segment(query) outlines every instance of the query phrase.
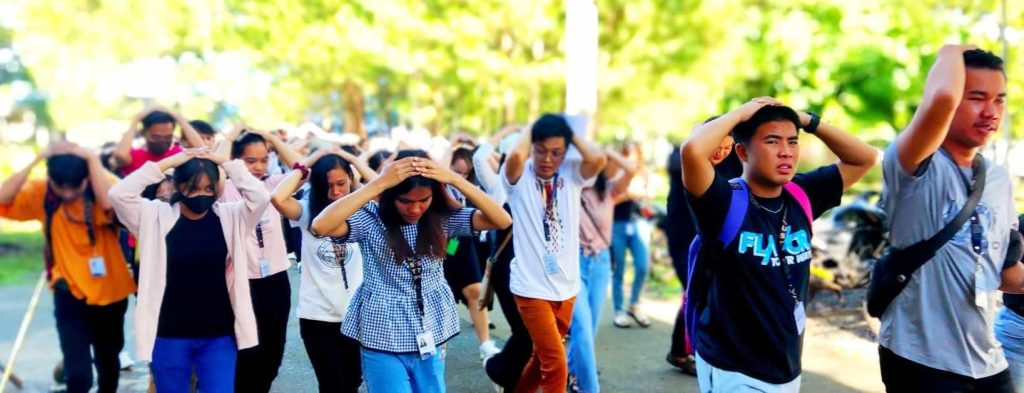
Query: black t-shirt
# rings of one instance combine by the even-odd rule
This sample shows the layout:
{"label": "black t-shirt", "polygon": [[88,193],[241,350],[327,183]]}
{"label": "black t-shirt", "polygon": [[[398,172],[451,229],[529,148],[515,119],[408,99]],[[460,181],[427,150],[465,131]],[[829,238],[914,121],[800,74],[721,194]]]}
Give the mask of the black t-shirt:
{"label": "black t-shirt", "polygon": [[209,338],[234,334],[234,315],[228,292],[225,272],[228,251],[220,219],[211,211],[196,221],[182,216],[166,236],[167,250],[167,280],[160,315],[157,335],[161,337],[192,338]]}
{"label": "black t-shirt", "polygon": [[[784,256],[795,262],[789,265],[790,280],[800,302],[806,300],[811,252],[811,229],[805,214],[798,203],[785,192],[778,198],[752,198],[739,232],[728,247],[723,248],[718,239],[732,198],[732,187],[724,176],[716,174],[713,184],[701,198],[695,198],[687,192],[688,203],[695,214],[704,247],[710,259],[704,266],[712,271],[706,305],[698,318],[697,346],[701,357],[715,367],[744,374],[762,381],[779,384],[792,381],[801,374],[802,335],[798,333],[794,315],[796,303],[789,293],[785,271],[774,254],[784,211],[790,228],[786,238]],[[840,203],[844,185],[837,165],[829,165],[808,173],[795,175],[794,181],[807,193],[815,218]],[[779,211],[773,214],[766,210]],[[754,199],[761,207],[755,206]]]}
{"label": "black t-shirt", "polygon": [[[689,247],[697,232],[696,225],[692,213],[687,205],[685,189],[682,182],[682,171],[679,148],[675,147],[668,158],[667,169],[669,176],[669,191],[667,199],[666,212],[670,225],[667,226],[666,231],[670,256],[674,259],[676,264],[685,264]],[[736,178],[742,176],[742,166],[734,150],[728,157],[715,167],[715,171],[727,179]]]}

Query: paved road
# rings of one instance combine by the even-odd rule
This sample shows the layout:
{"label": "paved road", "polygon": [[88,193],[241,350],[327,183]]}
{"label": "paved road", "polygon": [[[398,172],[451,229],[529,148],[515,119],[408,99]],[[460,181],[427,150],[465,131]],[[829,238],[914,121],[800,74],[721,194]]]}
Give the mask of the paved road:
{"label": "paved road", "polygon": [[[606,392],[697,392],[695,380],[670,368],[664,361],[676,305],[669,302],[652,302],[647,303],[654,322],[649,329],[617,329],[611,325],[611,311],[606,309],[597,340],[597,356],[600,367],[602,388]],[[828,322],[811,315],[805,349],[804,392],[823,392],[879,391],[881,387],[878,379],[877,360],[872,353],[874,344],[844,330],[837,321],[843,317],[829,316]],[[19,392],[45,392],[52,385],[51,372],[60,355],[54,326],[52,298],[47,291],[41,301],[15,371],[29,386]],[[475,336],[464,308],[459,308],[463,332],[450,343],[446,378],[450,392],[488,392],[493,390],[483,371],[479,360]],[[288,393],[316,392],[315,379],[298,333],[297,318],[292,314],[285,359],[273,388],[273,392]],[[6,362],[32,289],[25,286],[0,287],[0,362]],[[144,369],[138,367],[132,371],[122,373],[121,392],[144,392],[148,376]],[[497,328],[491,332],[500,344],[509,332],[498,309],[491,316]],[[133,349],[130,321],[126,327],[128,348]],[[293,286],[298,281],[294,270],[291,275]]]}

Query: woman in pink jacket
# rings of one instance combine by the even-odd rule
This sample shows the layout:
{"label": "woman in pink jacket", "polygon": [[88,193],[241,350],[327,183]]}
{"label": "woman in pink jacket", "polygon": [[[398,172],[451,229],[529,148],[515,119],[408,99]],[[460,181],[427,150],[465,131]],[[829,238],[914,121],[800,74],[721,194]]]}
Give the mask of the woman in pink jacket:
{"label": "woman in pink jacket", "polygon": [[[156,163],[150,162],[110,189],[110,198],[120,220],[140,241],[140,276],[137,309],[135,316],[137,354],[142,361],[152,360],[151,368],[158,392],[187,392],[193,367],[204,392],[234,392],[236,354],[239,349],[252,347],[258,344],[256,324],[251,302],[246,260],[246,241],[248,234],[254,230],[269,202],[269,194],[260,182],[249,173],[242,162],[203,149],[185,151]],[[170,203],[144,199],[140,195],[147,186],[163,179],[163,172],[172,168],[175,192]],[[217,203],[219,166],[233,181],[245,200],[232,203]]]}

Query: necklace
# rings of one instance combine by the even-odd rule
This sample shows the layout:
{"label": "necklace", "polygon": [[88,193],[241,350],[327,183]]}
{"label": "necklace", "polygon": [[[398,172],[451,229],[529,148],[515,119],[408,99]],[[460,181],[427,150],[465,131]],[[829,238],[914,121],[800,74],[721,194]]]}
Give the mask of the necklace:
{"label": "necklace", "polygon": [[756,207],[772,214],[776,214],[780,213],[785,206],[785,202],[783,200],[783,204],[778,209],[772,210],[765,207],[759,203],[757,201],[756,197],[751,194],[750,202]]}

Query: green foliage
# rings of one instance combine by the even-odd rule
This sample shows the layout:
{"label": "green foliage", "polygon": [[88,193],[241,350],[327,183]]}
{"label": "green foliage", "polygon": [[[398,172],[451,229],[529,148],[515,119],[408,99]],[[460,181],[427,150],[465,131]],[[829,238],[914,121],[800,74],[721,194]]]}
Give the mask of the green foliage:
{"label": "green foliage", "polygon": [[[172,91],[157,99],[184,103],[192,116],[216,111],[225,100],[239,108],[239,117],[293,121],[344,117],[347,130],[363,131],[351,123],[365,120],[393,125],[395,114],[401,122],[422,125],[442,134],[456,129],[487,134],[506,122],[525,122],[544,111],[558,111],[564,104],[564,2],[553,0],[498,1],[379,0],[375,1],[175,0],[156,2],[133,0],[23,2],[13,40],[39,85],[47,94],[59,128],[104,117],[127,118],[135,108],[128,100],[98,97],[119,65],[139,59],[169,57],[178,62],[177,83],[211,83],[216,76],[206,69],[219,54],[235,54],[271,80],[267,91],[233,86],[240,96],[229,99],[188,91]],[[997,0],[857,1],[841,0],[773,2],[758,0],[596,0],[599,11],[599,134],[602,139],[681,139],[695,123],[755,96],[774,95],[799,108],[815,109],[824,117],[881,145],[908,123],[919,100],[925,77],[939,47],[945,42],[970,42],[1002,54],[993,31],[998,9]],[[1024,66],[1018,45],[1010,45],[1010,74]],[[1024,8],[1011,8],[1010,27],[1024,28]],[[1010,78],[1010,97],[1022,96],[1024,78]],[[1024,117],[1016,116],[1010,129],[1020,135]],[[190,55],[199,62],[185,64]]]}

